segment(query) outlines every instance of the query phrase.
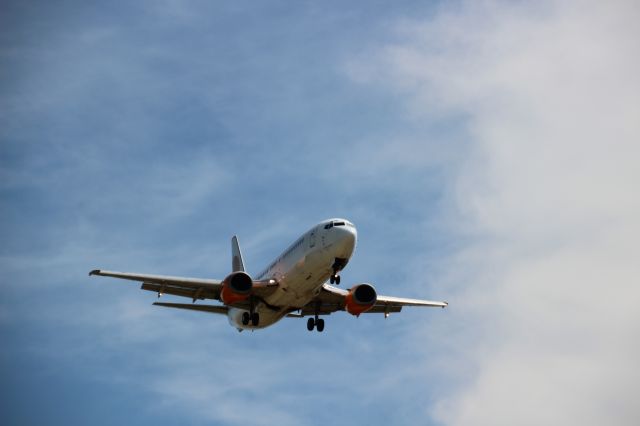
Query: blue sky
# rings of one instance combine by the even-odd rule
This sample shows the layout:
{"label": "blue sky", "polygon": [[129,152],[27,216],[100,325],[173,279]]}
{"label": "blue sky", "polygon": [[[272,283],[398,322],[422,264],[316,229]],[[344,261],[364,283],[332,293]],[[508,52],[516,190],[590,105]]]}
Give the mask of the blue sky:
{"label": "blue sky", "polygon": [[[637,263],[632,255],[640,211],[637,198],[638,111],[637,8],[632,1],[578,8],[570,2],[268,2],[256,4],[190,1],[90,3],[73,1],[54,6],[49,2],[4,2],[0,16],[0,150],[1,232],[0,361],[3,423],[10,424],[176,424],[325,424],[351,420],[376,424],[480,424],[603,423],[632,424],[640,415],[635,405],[637,344]],[[408,310],[392,317],[331,315],[323,335],[307,332],[303,321],[290,319],[258,333],[238,333],[221,317],[153,308],[154,297],[129,283],[86,276],[92,268],[219,278],[230,271],[229,237],[238,233],[249,270],[256,272],[316,221],[335,216],[347,217],[359,227],[359,246],[342,279],[348,283],[372,282],[382,294],[449,300],[449,310]],[[602,295],[615,294],[620,301],[615,309],[601,306]]]}

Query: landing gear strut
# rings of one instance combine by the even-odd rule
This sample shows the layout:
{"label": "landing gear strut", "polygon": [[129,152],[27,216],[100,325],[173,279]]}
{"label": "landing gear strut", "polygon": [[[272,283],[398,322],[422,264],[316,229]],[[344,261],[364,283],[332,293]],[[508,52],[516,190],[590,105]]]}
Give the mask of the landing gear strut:
{"label": "landing gear strut", "polygon": [[250,323],[254,327],[259,325],[259,314],[256,312],[244,312],[242,315],[242,324],[246,326]]}
{"label": "landing gear strut", "polygon": [[324,319],[318,317],[319,313],[319,306],[316,306],[316,312],[313,318],[309,318],[307,322],[307,328],[310,332],[311,331],[315,328],[316,328],[318,332],[322,332],[324,329]]}
{"label": "landing gear strut", "polygon": [[242,324],[246,326],[247,325],[251,322],[251,325],[255,327],[259,325],[259,313],[255,311],[255,307],[254,302],[252,299],[250,302],[250,308],[249,312],[244,312],[242,315]]}
{"label": "landing gear strut", "polygon": [[348,259],[344,258],[335,258],[334,262],[332,266],[333,273],[330,277],[330,283],[333,284],[339,285],[340,283],[340,277],[338,274],[347,264],[348,263]]}
{"label": "landing gear strut", "polygon": [[320,318],[309,318],[307,322],[307,329],[312,332],[314,328],[316,328],[318,332],[322,332],[324,330],[325,322],[324,324],[324,319]]}

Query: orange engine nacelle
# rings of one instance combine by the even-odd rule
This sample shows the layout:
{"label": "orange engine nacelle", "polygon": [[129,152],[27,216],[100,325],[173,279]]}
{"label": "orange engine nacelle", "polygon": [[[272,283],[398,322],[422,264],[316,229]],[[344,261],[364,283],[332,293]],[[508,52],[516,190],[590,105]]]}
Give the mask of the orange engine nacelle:
{"label": "orange engine nacelle", "polygon": [[359,284],[350,289],[345,301],[345,308],[351,315],[359,316],[360,314],[369,310],[374,306],[377,300],[377,293],[373,286],[369,284]]}
{"label": "orange engine nacelle", "polygon": [[231,274],[225,278],[222,284],[222,289],[220,294],[220,298],[223,303],[227,305],[230,305],[240,301],[246,300],[250,295],[253,284],[253,280],[247,273],[239,271]]}

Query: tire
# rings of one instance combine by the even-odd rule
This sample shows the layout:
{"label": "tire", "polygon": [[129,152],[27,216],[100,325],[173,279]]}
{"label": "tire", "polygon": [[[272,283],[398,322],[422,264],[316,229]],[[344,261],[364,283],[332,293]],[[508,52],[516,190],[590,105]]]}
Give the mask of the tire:
{"label": "tire", "polygon": [[248,325],[250,320],[250,314],[248,312],[244,312],[242,315],[242,324],[244,325]]}
{"label": "tire", "polygon": [[340,275],[336,276],[335,281],[335,282],[338,286],[340,283],[340,276],[338,276]]}
{"label": "tire", "polygon": [[307,322],[307,328],[310,332],[311,331],[314,329],[315,323],[314,318],[309,318]]}
{"label": "tire", "polygon": [[318,319],[316,324],[316,328],[318,332],[322,332],[324,329],[324,324],[325,326],[324,319],[320,318],[321,319]]}
{"label": "tire", "polygon": [[256,312],[254,312],[251,316],[251,322],[253,326],[258,326],[259,324],[259,314]]}

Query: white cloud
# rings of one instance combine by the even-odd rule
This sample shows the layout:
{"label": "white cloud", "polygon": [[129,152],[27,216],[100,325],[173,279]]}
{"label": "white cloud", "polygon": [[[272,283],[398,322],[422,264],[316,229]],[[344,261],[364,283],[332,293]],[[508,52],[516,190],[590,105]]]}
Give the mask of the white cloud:
{"label": "white cloud", "polygon": [[[472,238],[467,248],[451,260],[450,273],[443,278],[451,287],[449,324],[432,332],[447,341],[447,358],[436,362],[452,385],[436,404],[434,417],[447,424],[635,424],[640,418],[640,409],[635,401],[640,377],[635,360],[640,357],[639,265],[636,246],[640,236],[640,200],[638,196],[640,143],[640,59],[638,51],[640,8],[635,2],[551,2],[537,3],[469,2],[446,8],[428,22],[403,22],[398,32],[400,40],[350,64],[349,71],[354,80],[389,87],[408,99],[410,113],[414,118],[464,116],[470,141],[460,159],[446,165],[454,170],[448,189],[451,197],[448,224],[461,237]],[[414,144],[415,155],[427,155],[434,145]]]}
{"label": "white cloud", "polygon": [[[534,5],[485,2],[445,9],[429,22],[403,21],[398,27],[398,42],[372,52],[374,60],[354,61],[348,69],[355,80],[391,87],[408,103],[406,132],[396,135],[394,130],[361,136],[362,144],[345,146],[336,170],[311,155],[325,169],[313,173],[337,177],[352,197],[367,188],[405,194],[398,201],[414,211],[434,210],[432,197],[427,208],[414,188],[439,185],[442,174],[449,177],[450,207],[443,220],[470,243],[444,268],[435,261],[402,257],[386,239],[434,227],[428,212],[424,224],[401,220],[366,237],[349,275],[368,258],[363,275],[381,282],[379,290],[392,294],[413,284],[407,296],[441,298],[448,287],[449,310],[425,313],[407,310],[381,327],[378,318],[331,317],[333,333],[307,335],[303,323],[286,322],[256,335],[237,334],[223,318],[151,308],[154,295],[139,291],[135,285],[85,277],[90,267],[115,267],[143,272],[222,271],[229,261],[215,253],[227,253],[228,241],[217,240],[204,248],[190,239],[141,247],[132,236],[148,241],[144,232],[114,225],[118,232],[101,231],[91,213],[136,207],[135,214],[162,226],[220,200],[225,188],[238,185],[227,164],[162,134],[173,126],[160,126],[158,106],[189,92],[200,96],[207,112],[219,112],[232,129],[250,125],[243,103],[226,105],[244,83],[208,84],[220,77],[202,78],[236,56],[200,55],[201,44],[184,51],[129,39],[116,28],[98,29],[72,39],[39,69],[28,96],[16,98],[11,114],[42,116],[55,124],[52,151],[39,149],[41,127],[23,126],[24,120],[11,120],[12,141],[32,140],[29,168],[2,167],[2,189],[37,188],[61,197],[60,211],[82,213],[52,234],[58,242],[51,257],[29,252],[1,256],[0,264],[13,278],[5,287],[8,302],[0,308],[2,325],[46,324],[47,339],[30,339],[30,350],[42,351],[41,359],[63,357],[86,367],[86,375],[148,391],[160,405],[195,421],[205,419],[232,424],[252,418],[255,422],[313,424],[358,415],[368,421],[409,423],[433,413],[445,423],[630,423],[639,416],[632,399],[637,390],[638,327],[635,250],[638,233],[637,157],[638,115],[637,7],[632,4]],[[280,201],[283,213],[250,212],[273,225],[266,232],[240,231],[246,256],[271,252],[271,239],[296,226],[304,200]],[[187,60],[179,78],[132,58],[172,59],[174,54]],[[194,18],[190,11],[165,1],[166,9],[156,14],[169,26]],[[98,123],[87,122],[88,132],[69,131],[86,117],[81,112],[93,104],[101,106]],[[349,199],[361,220],[395,211],[383,212],[369,198],[358,207]],[[451,270],[427,295],[416,286],[434,278],[431,266]],[[427,127],[440,122],[466,123],[465,128],[429,133],[419,124]],[[391,270],[392,279],[383,284],[392,251],[408,271]],[[415,377],[419,350],[426,360],[424,377]],[[371,262],[372,241],[377,234],[380,255]],[[418,171],[443,165],[435,179]],[[47,208],[46,229],[56,228],[57,220]],[[229,218],[216,203],[210,218]],[[272,107],[270,113],[280,117],[286,109]],[[402,243],[402,250],[413,251],[412,240]],[[33,293],[35,284],[54,291]],[[114,369],[112,359],[127,359]],[[415,411],[424,400],[425,414]],[[259,140],[274,140],[257,131]],[[99,141],[79,146],[77,140]],[[260,266],[249,257],[251,270]],[[54,369],[60,363],[42,362]]]}

